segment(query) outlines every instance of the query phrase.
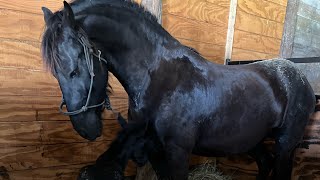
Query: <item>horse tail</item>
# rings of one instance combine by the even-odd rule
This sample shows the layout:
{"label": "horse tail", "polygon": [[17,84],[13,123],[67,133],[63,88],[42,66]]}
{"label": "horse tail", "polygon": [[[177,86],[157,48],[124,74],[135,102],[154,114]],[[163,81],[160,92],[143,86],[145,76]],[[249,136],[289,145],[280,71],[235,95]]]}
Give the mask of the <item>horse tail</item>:
{"label": "horse tail", "polygon": [[320,111],[320,104],[318,104],[318,103],[320,99],[320,95],[315,95],[316,100],[316,104],[314,112]]}

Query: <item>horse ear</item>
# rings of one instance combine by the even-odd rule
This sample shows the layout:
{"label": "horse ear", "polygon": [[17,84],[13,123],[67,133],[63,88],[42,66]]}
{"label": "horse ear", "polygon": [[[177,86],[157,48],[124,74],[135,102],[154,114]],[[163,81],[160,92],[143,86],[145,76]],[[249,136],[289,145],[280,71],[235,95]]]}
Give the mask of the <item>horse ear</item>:
{"label": "horse ear", "polygon": [[45,7],[42,7],[42,9],[44,16],[44,20],[46,24],[47,26],[49,21],[49,20],[53,15],[52,11]]}
{"label": "horse ear", "polygon": [[65,1],[63,2],[64,4],[63,14],[62,23],[64,25],[71,26],[73,28],[75,25],[75,19],[74,14],[70,5]]}

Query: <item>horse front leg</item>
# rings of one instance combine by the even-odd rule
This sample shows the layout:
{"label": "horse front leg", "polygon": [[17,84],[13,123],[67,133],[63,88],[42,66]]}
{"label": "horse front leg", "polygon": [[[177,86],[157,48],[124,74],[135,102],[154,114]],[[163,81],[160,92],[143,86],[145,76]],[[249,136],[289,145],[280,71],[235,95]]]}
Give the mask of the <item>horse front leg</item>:
{"label": "horse front leg", "polygon": [[186,180],[188,179],[189,159],[189,158],[191,151],[178,145],[174,143],[168,143],[165,148],[165,152],[170,173],[173,180]]}

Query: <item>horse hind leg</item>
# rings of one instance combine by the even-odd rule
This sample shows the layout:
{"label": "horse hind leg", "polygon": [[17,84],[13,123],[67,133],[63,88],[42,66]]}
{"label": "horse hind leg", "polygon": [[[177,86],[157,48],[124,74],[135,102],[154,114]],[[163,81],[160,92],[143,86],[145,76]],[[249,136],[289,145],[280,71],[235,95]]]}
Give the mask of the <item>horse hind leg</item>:
{"label": "horse hind leg", "polygon": [[256,178],[258,180],[267,180],[270,173],[273,168],[274,163],[274,159],[272,153],[268,151],[263,142],[260,142],[260,143],[256,145],[256,147],[249,151],[249,155],[255,159],[258,167],[258,174]]}
{"label": "horse hind leg", "polygon": [[297,110],[296,109],[296,113],[289,112],[286,117],[285,122],[281,128],[275,130],[275,164],[273,174],[273,179],[278,180],[290,180],[293,166],[293,162],[294,152],[295,149],[302,139],[304,134],[305,128],[309,119],[310,115],[307,111]]}

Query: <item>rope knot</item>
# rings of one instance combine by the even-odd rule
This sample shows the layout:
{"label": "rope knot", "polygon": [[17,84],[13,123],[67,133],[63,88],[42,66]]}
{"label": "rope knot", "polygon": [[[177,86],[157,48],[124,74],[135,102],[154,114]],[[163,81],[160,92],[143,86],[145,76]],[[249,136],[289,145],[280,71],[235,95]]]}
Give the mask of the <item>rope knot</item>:
{"label": "rope knot", "polygon": [[82,112],[84,112],[88,110],[89,109],[85,106],[84,105],[81,109]]}

